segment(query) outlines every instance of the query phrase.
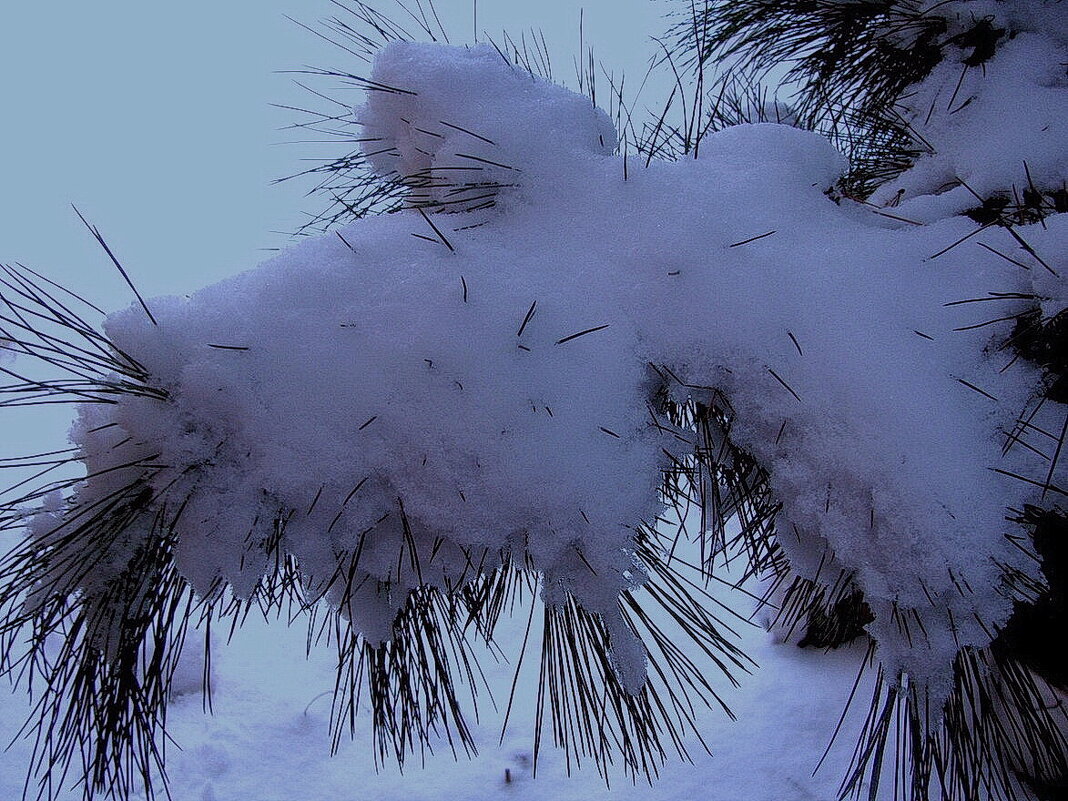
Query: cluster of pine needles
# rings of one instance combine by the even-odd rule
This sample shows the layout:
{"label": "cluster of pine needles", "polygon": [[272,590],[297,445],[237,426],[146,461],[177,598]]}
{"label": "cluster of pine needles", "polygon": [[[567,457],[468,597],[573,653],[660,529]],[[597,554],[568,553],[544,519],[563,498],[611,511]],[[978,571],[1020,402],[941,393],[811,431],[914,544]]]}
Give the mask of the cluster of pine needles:
{"label": "cluster of pine needles", "polygon": [[[881,787],[891,782],[894,799],[952,801],[983,798],[1025,801],[1031,792],[1053,799],[1068,775],[1068,713],[1060,699],[1066,683],[1063,656],[1048,638],[1065,620],[1065,518],[1057,513],[1030,507],[1018,522],[1034,536],[1021,536],[1020,546],[1041,562],[1049,583],[1016,585],[1016,612],[988,649],[961,649],[955,661],[953,691],[943,708],[933,708],[923,688],[909,682],[908,675],[888,675],[876,658],[876,643],[868,639],[863,627],[874,618],[851,576],[839,570],[805,577],[795,573],[779,547],[774,527],[778,506],[769,490],[767,476],[747,453],[731,443],[730,430],[734,415],[726,398],[712,388],[686,385],[666,367],[656,368],[664,381],[660,404],[669,423],[696,436],[688,456],[679,456],[665,484],[666,499],[683,514],[693,506],[700,510],[704,575],[714,580],[721,566],[743,553],[748,571],[737,589],[749,578],[763,579],[764,592],[757,601],[771,612],[772,625],[786,641],[802,647],[834,649],[855,641],[868,641],[867,652],[836,730],[831,734],[827,753],[843,733],[848,710],[861,702],[865,676],[871,693],[851,762],[840,789],[841,797],[878,798]],[[922,637],[922,620],[902,614],[897,618],[903,638]],[[689,395],[685,403],[669,399]]]}

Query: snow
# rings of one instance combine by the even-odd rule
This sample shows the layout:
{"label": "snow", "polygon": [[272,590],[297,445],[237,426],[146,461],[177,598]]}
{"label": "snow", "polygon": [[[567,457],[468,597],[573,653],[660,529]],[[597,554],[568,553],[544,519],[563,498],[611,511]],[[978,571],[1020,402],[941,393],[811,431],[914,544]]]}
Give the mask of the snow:
{"label": "snow", "polygon": [[[410,593],[427,584],[452,593],[508,562],[527,565],[543,576],[541,598],[551,606],[572,598],[606,622],[621,684],[636,693],[646,679],[646,651],[619,612],[619,598],[648,580],[636,555],[635,529],[662,513],[661,474],[693,448],[654,406],[658,391],[706,403],[715,398],[734,413],[731,437],[769,472],[779,541],[793,569],[802,577],[849,576],[875,614],[867,628],[886,675],[926,690],[936,708],[950,691],[953,661],[961,647],[985,647],[1013,610],[1006,570],[1035,576],[1035,567],[1011,541],[1013,515],[1041,497],[1052,445],[1016,422],[1042,390],[1041,374],[1001,346],[1035,294],[1049,315],[1068,304],[1061,268],[1042,265],[1019,241],[1060,259],[1068,233],[1062,221],[982,231],[959,213],[993,192],[1024,185],[1023,161],[1045,188],[1066,179],[1064,77],[1047,69],[1068,60],[1064,42],[1027,29],[1001,47],[984,75],[969,70],[950,108],[961,65],[946,61],[910,100],[914,117],[938,100],[924,133],[936,151],[883,190],[882,201],[904,194],[894,220],[831,194],[845,160],[820,136],[780,124],[739,125],[707,136],[697,158],[626,169],[609,118],[585,99],[515,68],[490,47],[458,48],[394,42],[376,59],[367,103],[357,110],[373,168],[426,205],[354,222],[186,298],[154,298],[107,317],[110,341],[143,366],[154,395],[127,395],[110,405],[81,405],[71,436],[89,475],[74,502],[92,506],[139,479],[150,483],[157,510],[174,510],[175,566],[202,598],[251,598],[279,551],[296,560],[307,595],[330,603],[370,643],[385,642]],[[501,751],[490,728],[478,730],[489,756],[472,763],[433,760],[433,778],[413,786],[387,768],[372,780],[372,748],[357,741],[329,765],[310,752],[324,743],[328,665],[294,668],[291,642],[261,661],[259,637],[220,654],[219,696],[235,708],[232,719],[205,720],[187,697],[172,708],[171,732],[195,745],[170,763],[177,797],[239,798],[266,782],[280,795],[334,796],[357,780],[376,786],[375,797],[433,797],[463,781],[471,798],[499,796],[504,765],[529,798],[589,797],[590,787],[563,781],[560,755],[546,758],[544,780],[527,786],[524,766],[532,723],[524,705]],[[655,789],[619,787],[614,795],[673,798],[716,791],[742,798],[830,797],[842,775],[833,771],[800,786],[832,730],[851,682],[825,679],[854,671],[861,654],[805,655],[749,634],[744,645],[778,668],[742,689],[737,728],[701,714],[727,768],[671,768]],[[79,588],[89,597],[115,575],[150,530],[136,525]],[[54,501],[29,528],[44,546],[57,536]],[[763,750],[770,755],[757,777],[745,765]],[[680,379],[663,388],[653,365]]]}
{"label": "snow", "polygon": [[[820,568],[853,576],[876,614],[872,632],[886,666],[946,691],[953,657],[961,645],[985,645],[1012,608],[1001,588],[1001,565],[1030,569],[1006,538],[1006,513],[1032,499],[1036,488],[992,470],[1035,472],[1016,448],[1003,457],[1004,436],[1039,385],[1037,374],[1002,351],[983,351],[1008,324],[987,326],[988,305],[955,302],[1028,289],[1018,267],[973,247],[936,255],[973,226],[961,217],[910,228],[824,196],[846,165],[822,137],[777,124],[740,125],[709,136],[698,160],[656,165],[628,176],[596,135],[607,122],[586,100],[518,71],[491,50],[392,44],[377,62],[372,81],[403,90],[373,92],[362,116],[383,170],[405,165],[420,173],[454,165],[462,152],[514,168],[513,186],[497,187],[496,208],[452,215],[412,209],[351,224],[332,235],[304,242],[259,268],[184,298],[150,300],[154,324],[137,305],[108,319],[107,334],[144,367],[169,399],[136,398],[84,412],[74,437],[94,473],[142,457],[166,466],[151,478],[158,492],[188,501],[177,523],[179,569],[203,595],[221,579],[246,598],[267,568],[266,522],[289,514],[282,547],[300,561],[308,587],[328,587],[341,561],[360,553],[359,576],[389,582],[391,593],[329,594],[370,641],[383,640],[407,592],[427,581],[443,588],[471,579],[468,554],[492,568],[507,553],[544,573],[547,600],[568,594],[611,620],[619,591],[641,583],[631,552],[633,525],[657,516],[659,474],[684,448],[650,418],[650,364],[668,366],[684,383],[721,392],[738,414],[733,436],[768,468],[781,511],[782,543],[795,569],[812,578]],[[898,613],[920,615],[928,642],[914,646],[898,628]],[[120,487],[130,473],[119,469],[84,490],[87,500]],[[1025,300],[999,297],[996,317],[1021,312]],[[637,686],[643,666],[622,661],[619,671]],[[406,541],[419,558],[398,565]],[[449,171],[433,191],[450,194]],[[422,153],[420,135],[439,148]]]}
{"label": "snow", "polygon": [[[1041,311],[1044,318],[1050,318],[1058,314],[1068,307],[1068,267],[1062,259],[1052,262],[1056,265],[1055,270],[1049,270],[1036,265],[1032,267],[1033,283],[1034,292],[1041,302]],[[1030,226],[1028,243],[1040,253],[1053,255],[1058,254],[1058,248],[1068,237],[1068,222],[1062,214],[1046,220],[1043,226]]]}
{"label": "snow", "polygon": [[[904,200],[925,196],[958,184],[950,193],[957,199],[956,213],[973,207],[992,194],[1014,188],[1021,193],[1035,181],[1045,190],[1059,188],[1059,177],[1068,174],[1068,158],[1063,145],[1068,135],[1068,77],[1059,65],[1068,61],[1068,44],[1041,33],[1024,31],[1002,45],[983,69],[964,67],[953,59],[945,59],[925,82],[902,103],[905,116],[916,121],[915,128],[925,147],[932,151],[899,179],[882,188],[876,197],[890,199],[898,190],[905,189]],[[907,203],[902,204],[902,214],[909,216]]]}
{"label": "snow", "polygon": [[[700,797],[705,793],[761,801],[785,798],[832,799],[843,774],[842,763],[849,755],[848,732],[835,750],[833,760],[812,777],[849,692],[861,654],[856,649],[826,656],[772,643],[757,629],[746,640],[746,646],[771,669],[752,678],[731,700],[739,721],[732,722],[720,713],[705,713],[702,729],[712,754],[705,754],[696,741],[690,743],[696,766],[673,760],[654,784],[617,779],[608,789],[593,769],[567,773],[559,752],[543,752],[534,775],[531,747],[533,721],[529,707],[518,706],[500,744],[500,721],[490,714],[477,731],[480,756],[456,761],[444,742],[425,765],[413,764],[402,773],[391,764],[375,771],[369,749],[359,742],[347,743],[329,760],[328,693],[333,683],[332,666],[325,658],[299,664],[303,633],[283,632],[285,646],[264,647],[265,634],[255,623],[234,647],[221,653],[220,671],[232,671],[239,685],[217,695],[215,718],[205,718],[196,699],[172,710],[173,730],[180,743],[196,743],[194,753],[171,753],[172,780],[193,799],[210,787],[219,801],[255,797],[270,801],[309,798],[347,797],[358,786],[364,797],[410,801],[439,799],[462,789],[465,799],[499,799],[505,792],[530,801],[610,798],[662,800]],[[500,706],[504,703],[511,679],[511,666],[488,662]],[[522,637],[522,620],[502,632],[504,643]],[[535,688],[528,683],[517,690],[530,698]],[[840,682],[826,682],[828,671],[842,678]]]}
{"label": "snow", "polygon": [[425,189],[429,201],[456,203],[449,191],[459,182],[511,184],[518,180],[530,184],[530,171],[539,172],[550,166],[554,173],[566,175],[572,158],[588,158],[590,154],[608,156],[616,150],[617,134],[607,114],[579,95],[539,79],[507,61],[489,44],[466,49],[464,58],[456,58],[454,52],[431,44],[405,43],[384,48],[376,58],[366,105],[356,113],[366,140],[363,148],[375,170],[384,178],[397,178],[421,185],[431,179],[443,185]]}

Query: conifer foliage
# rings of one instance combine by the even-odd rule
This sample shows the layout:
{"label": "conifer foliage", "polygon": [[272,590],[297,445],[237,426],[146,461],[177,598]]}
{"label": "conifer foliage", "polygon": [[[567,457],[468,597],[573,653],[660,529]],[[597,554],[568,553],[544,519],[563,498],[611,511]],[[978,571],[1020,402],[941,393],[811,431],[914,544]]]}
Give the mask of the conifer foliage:
{"label": "conifer foliage", "polygon": [[[155,790],[164,776],[168,690],[186,638],[258,614],[307,618],[310,642],[337,648],[332,735],[372,736],[378,758],[404,760],[444,742],[458,755],[475,749],[467,721],[480,691],[476,641],[491,648],[503,613],[529,616],[518,659],[538,662],[537,707],[535,754],[548,737],[576,763],[647,778],[701,739],[694,708],[724,705],[714,686],[754,668],[735,643],[730,615],[715,607],[657,525],[667,507],[698,510],[705,577],[741,552],[787,640],[822,649],[865,637],[876,686],[842,793],[926,800],[1053,798],[1068,776],[1063,659],[1049,648],[1049,630],[1064,627],[1064,474],[1068,207],[1068,5],[1052,0],[742,0],[681,3],[659,64],[677,83],[650,120],[619,89],[607,110],[551,82],[544,49],[507,42],[465,48],[412,41],[447,39],[429,5],[405,6],[411,31],[363,2],[352,2],[325,30],[360,67],[318,71],[319,78],[367,90],[363,105],[308,112],[304,124],[351,149],[309,171],[330,206],[301,233],[322,230],[264,265],[186,298],[143,299],[112,315],[21,265],[2,270],[0,406],[70,402],[77,410],[71,446],[3,464],[32,474],[3,495],[0,527],[18,542],[0,561],[0,666],[34,692],[33,765],[41,797],[80,777],[87,798]],[[74,463],[84,475],[50,482],[49,473]]]}
{"label": "conifer foliage", "polygon": [[[998,230],[1008,249],[978,241],[979,247],[1032,273],[1026,308],[1007,317],[1013,328],[989,344],[1042,367],[1041,387],[1007,435],[1006,448],[1041,415],[1048,415],[1049,463],[1039,498],[1012,513],[1022,530],[1019,541],[1043,567],[1039,580],[1021,580],[1014,613],[986,650],[963,649],[957,658],[953,691],[940,718],[901,681],[872,702],[868,742],[857,749],[856,770],[843,787],[859,791],[867,770],[873,787],[879,780],[890,730],[897,726],[897,763],[908,783],[908,798],[1015,798],[1021,783],[1041,798],[1059,798],[1068,784],[1064,718],[1055,699],[1065,691],[1063,658],[1053,652],[1047,635],[1067,623],[1057,600],[1064,592],[1058,541],[1064,525],[1063,488],[1054,485],[1068,421],[1062,410],[1068,340],[1065,336],[1064,269],[1053,250],[1036,250],[1030,240],[1062,227],[1066,203],[1065,107],[1068,8],[1061,2],[936,2],[884,0],[848,2],[743,0],[695,5],[674,28],[677,59],[698,70],[711,66],[724,86],[757,85],[770,74],[780,76],[772,89],[789,92],[797,124],[825,133],[850,159],[850,167],[836,186],[840,203],[861,202],[877,213],[917,226],[959,214],[975,224],[949,247],[956,248],[984,232]],[[828,593],[801,579],[809,600],[802,645],[834,645],[855,637],[871,615],[860,593]],[[996,302],[997,292],[971,302]]]}

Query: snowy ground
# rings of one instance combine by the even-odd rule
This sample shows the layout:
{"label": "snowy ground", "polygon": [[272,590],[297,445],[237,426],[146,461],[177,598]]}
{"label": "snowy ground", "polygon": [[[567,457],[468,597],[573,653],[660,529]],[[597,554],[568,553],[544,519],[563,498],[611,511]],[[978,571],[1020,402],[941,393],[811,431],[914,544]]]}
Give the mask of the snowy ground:
{"label": "snowy ground", "polygon": [[[738,626],[746,652],[761,666],[735,690],[724,682],[723,696],[739,719],[733,722],[719,710],[707,710],[698,720],[713,754],[707,756],[696,741],[690,743],[693,765],[672,759],[651,786],[617,777],[609,790],[590,764],[568,776],[563,754],[548,747],[542,753],[535,778],[532,774],[535,680],[532,670],[523,671],[507,733],[499,744],[503,708],[515,668],[488,658],[482,663],[501,711],[487,702],[482,720],[474,728],[480,755],[454,760],[446,743],[422,765],[414,758],[401,774],[392,764],[376,770],[367,723],[365,738],[343,742],[339,754],[330,758],[329,711],[333,674],[332,651],[324,647],[304,657],[305,628],[250,619],[228,645],[218,642],[214,648],[214,714],[205,714],[199,691],[181,695],[171,705],[169,727],[175,742],[167,753],[174,801],[336,801],[345,800],[418,801],[453,797],[470,801],[511,797],[528,801],[590,801],[597,799],[664,801],[704,798],[719,801],[829,801],[834,798],[849,758],[858,720],[850,720],[820,771],[812,774],[843,711],[864,647],[825,653],[782,644],[757,625]],[[0,758],[0,799],[19,798],[30,744],[18,740]],[[23,696],[5,695],[0,700],[0,735],[10,741],[29,709]],[[527,620],[519,615],[501,624],[499,638],[504,652],[517,652]],[[751,604],[742,594],[723,589],[716,593],[740,610]],[[199,659],[190,663],[189,677],[199,675]],[[73,790],[63,801],[80,797]]]}

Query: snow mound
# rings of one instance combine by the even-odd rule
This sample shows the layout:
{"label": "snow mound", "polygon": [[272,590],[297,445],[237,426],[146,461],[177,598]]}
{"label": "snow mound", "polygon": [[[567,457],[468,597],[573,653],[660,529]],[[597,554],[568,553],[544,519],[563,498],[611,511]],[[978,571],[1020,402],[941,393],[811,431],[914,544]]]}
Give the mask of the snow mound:
{"label": "snow mound", "polygon": [[568,174],[567,165],[574,163],[577,170],[590,155],[609,155],[616,149],[617,135],[609,117],[586,98],[536,78],[527,71],[508,62],[493,46],[481,45],[458,52],[430,44],[395,42],[383,48],[375,59],[367,103],[356,112],[365,133],[364,152],[374,170],[384,179],[401,181],[417,190],[411,199],[453,210],[465,210],[478,205],[499,188]]}

